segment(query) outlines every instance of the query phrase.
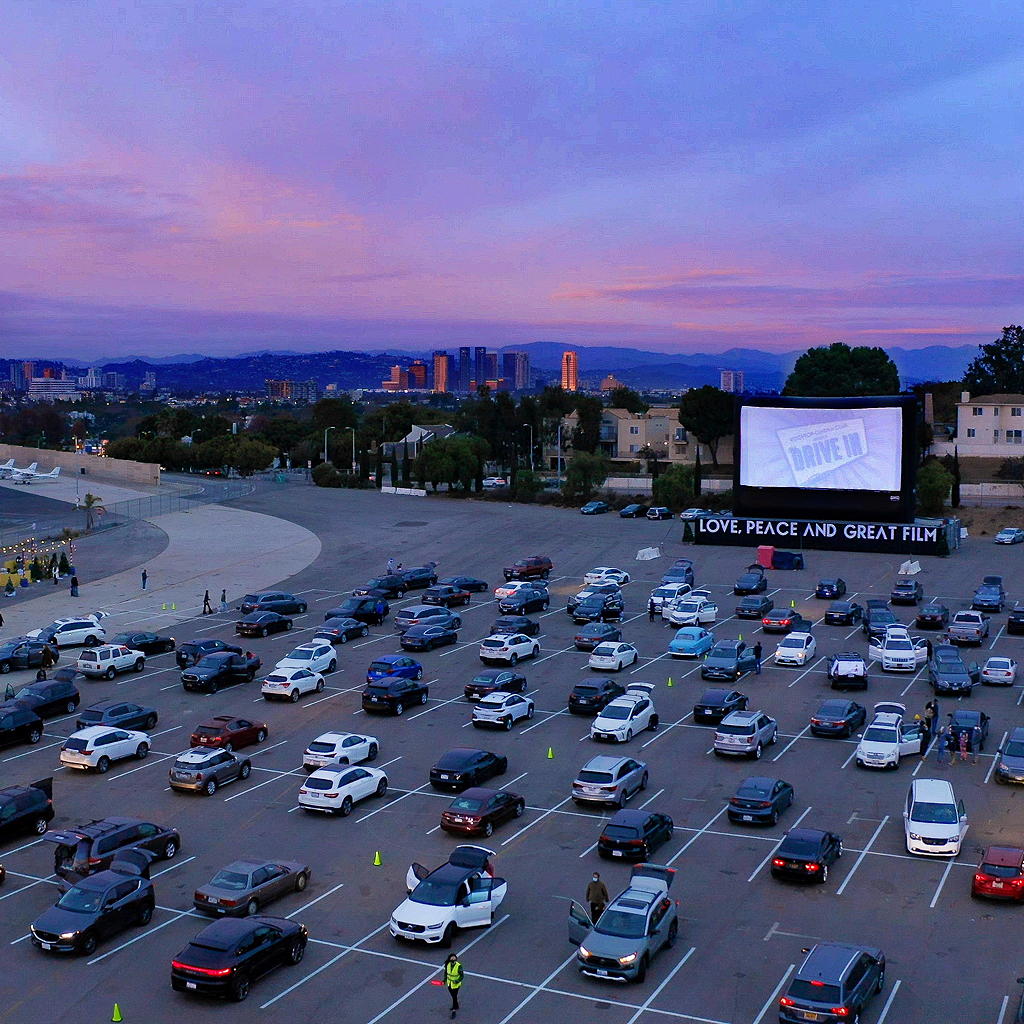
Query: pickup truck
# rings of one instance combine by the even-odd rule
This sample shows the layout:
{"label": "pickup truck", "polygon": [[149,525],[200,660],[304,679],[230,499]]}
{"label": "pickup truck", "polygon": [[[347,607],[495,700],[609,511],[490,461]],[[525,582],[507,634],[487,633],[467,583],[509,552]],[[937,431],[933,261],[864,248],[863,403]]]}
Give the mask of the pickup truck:
{"label": "pickup truck", "polygon": [[976,611],[962,611],[956,613],[950,623],[947,630],[947,637],[950,643],[959,644],[965,644],[972,643],[980,645],[989,634],[990,622],[988,616]]}
{"label": "pickup truck", "polygon": [[196,665],[182,672],[181,681],[185,690],[189,691],[215,693],[220,689],[237,683],[252,681],[261,665],[261,659],[254,655],[218,652],[206,656]]}

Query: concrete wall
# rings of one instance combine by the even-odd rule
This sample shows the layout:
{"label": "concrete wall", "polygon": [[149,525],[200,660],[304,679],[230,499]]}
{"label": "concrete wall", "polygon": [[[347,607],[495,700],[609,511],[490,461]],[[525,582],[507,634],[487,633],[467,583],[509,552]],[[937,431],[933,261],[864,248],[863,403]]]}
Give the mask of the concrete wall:
{"label": "concrete wall", "polygon": [[79,475],[83,469],[85,478],[125,485],[160,486],[160,465],[126,460],[109,459],[83,453],[55,451],[0,443],[0,463],[15,459],[15,467],[23,468],[34,462],[38,463],[38,472],[48,472],[56,466],[61,466],[61,477]]}

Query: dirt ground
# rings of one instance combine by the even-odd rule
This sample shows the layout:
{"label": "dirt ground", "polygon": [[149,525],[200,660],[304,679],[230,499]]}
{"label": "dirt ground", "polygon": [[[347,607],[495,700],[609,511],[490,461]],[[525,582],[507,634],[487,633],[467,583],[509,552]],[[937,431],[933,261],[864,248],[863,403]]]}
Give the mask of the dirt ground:
{"label": "dirt ground", "polygon": [[1011,526],[1024,527],[1024,504],[1016,506],[992,507],[962,507],[958,510],[950,510],[950,514],[958,515],[962,523],[973,536],[993,535],[1003,528]]}

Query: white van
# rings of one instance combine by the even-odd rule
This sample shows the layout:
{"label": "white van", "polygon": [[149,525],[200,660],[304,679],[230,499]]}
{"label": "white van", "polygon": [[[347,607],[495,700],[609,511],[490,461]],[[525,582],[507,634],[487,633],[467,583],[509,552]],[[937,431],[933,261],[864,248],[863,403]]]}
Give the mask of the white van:
{"label": "white van", "polygon": [[952,785],[947,780],[929,779],[916,779],[912,783],[908,792],[904,813],[906,848],[909,853],[928,856],[953,857],[958,855],[968,827],[967,815],[962,801],[956,798]]}

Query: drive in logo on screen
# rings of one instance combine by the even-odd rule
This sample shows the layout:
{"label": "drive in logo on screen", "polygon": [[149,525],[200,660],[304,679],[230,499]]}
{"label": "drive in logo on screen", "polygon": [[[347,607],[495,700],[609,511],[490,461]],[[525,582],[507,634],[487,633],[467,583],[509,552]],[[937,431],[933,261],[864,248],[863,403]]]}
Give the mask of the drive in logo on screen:
{"label": "drive in logo on screen", "polygon": [[864,421],[858,417],[798,427],[781,428],[775,433],[785,453],[797,487],[812,484],[842,468],[852,464],[865,457],[868,453]]}

